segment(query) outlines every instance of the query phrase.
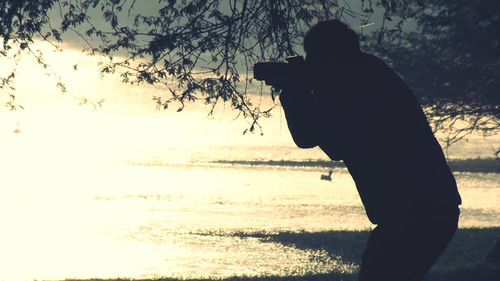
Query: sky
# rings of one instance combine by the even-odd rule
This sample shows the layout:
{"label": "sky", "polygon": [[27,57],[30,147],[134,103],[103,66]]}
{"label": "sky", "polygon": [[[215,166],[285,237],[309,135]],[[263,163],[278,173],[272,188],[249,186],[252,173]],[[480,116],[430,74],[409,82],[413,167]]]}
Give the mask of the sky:
{"label": "sky", "polygon": [[[138,14],[146,16],[159,16],[158,10],[165,6],[165,1],[132,1],[128,0],[122,12],[118,14],[119,26],[126,26],[133,23],[134,16]],[[371,32],[375,31],[382,26],[383,11],[380,7],[374,6],[374,12],[369,18],[369,23],[365,25],[360,22],[360,18],[356,18],[345,14],[341,19],[358,32]],[[109,24],[105,22],[99,7],[90,10],[88,14],[91,18],[92,23],[95,27],[110,31]],[[79,36],[72,31],[62,35],[67,45],[79,48],[86,45]],[[65,11],[66,7],[60,7],[56,5],[49,12],[49,16],[54,26],[61,22],[61,11]],[[362,1],[357,0],[355,1],[339,1],[339,4],[359,13],[363,14],[361,6]],[[218,7],[221,12],[229,12],[228,1],[222,0]],[[83,34],[90,26],[85,23],[81,28],[76,29]],[[130,10],[130,16],[127,15],[131,2],[135,3],[132,10]],[[414,23],[408,23],[409,29],[414,28]]]}
{"label": "sky", "polygon": [[[196,153],[211,146],[238,145],[264,145],[293,146],[281,109],[276,107],[273,118],[262,120],[264,137],[258,133],[243,135],[243,131],[249,127],[250,121],[241,117],[227,105],[221,104],[216,108],[214,115],[208,116],[210,107],[199,102],[188,104],[183,112],[178,112],[175,103],[167,110],[157,109],[152,96],[169,95],[162,86],[124,84],[115,75],[99,76],[98,63],[105,59],[98,56],[88,56],[72,48],[58,51],[45,42],[36,42],[33,47],[40,49],[44,52],[45,59],[50,66],[49,70],[43,69],[32,56],[23,56],[18,65],[14,83],[15,91],[8,90],[0,95],[6,102],[9,92],[15,95],[15,102],[25,108],[12,111],[5,107],[0,107],[0,137],[3,141],[3,152],[8,153],[14,161],[19,162],[19,152],[29,156],[29,162],[51,159],[58,163],[68,163],[68,157],[75,157],[86,163],[96,162],[137,160],[142,161],[145,152],[178,150],[169,161],[174,162],[189,162]],[[272,105],[271,97],[265,92],[262,96],[262,104],[267,107]],[[12,138],[15,128],[20,130],[24,143]],[[67,92],[62,94],[56,85],[59,80],[66,84]],[[8,64],[2,64],[0,70],[6,72],[10,69]],[[105,100],[99,108],[90,103]],[[81,104],[82,99],[88,100],[89,104]],[[201,151],[208,156],[209,151]]]}
{"label": "sky", "polygon": [[[153,145],[161,145],[167,142],[188,144],[202,135],[205,143],[229,142],[238,143],[249,143],[253,142],[292,145],[281,108],[274,109],[271,120],[262,120],[264,139],[258,134],[242,137],[242,132],[249,127],[251,121],[238,116],[238,112],[231,110],[228,104],[220,104],[213,116],[207,116],[210,108],[199,102],[195,104],[188,104],[184,112],[177,113],[175,104],[167,110],[157,110],[152,96],[169,96],[167,89],[161,85],[131,85],[122,83],[116,75],[99,76],[99,63],[109,61],[103,56],[89,56],[81,52],[82,41],[74,32],[69,32],[63,37],[64,42],[59,45],[61,50],[57,50],[46,42],[35,41],[31,49],[42,51],[49,68],[43,69],[32,55],[25,54],[19,62],[14,83],[15,90],[6,90],[0,97],[0,101],[9,102],[9,92],[15,95],[15,103],[25,108],[14,112],[7,112],[9,108],[1,108],[2,113],[13,117],[8,119],[9,123],[5,130],[11,132],[15,126],[19,126],[24,133],[31,127],[36,128],[41,136],[43,131],[54,133],[55,138],[63,139],[61,135],[68,132],[73,136],[79,136],[87,142],[94,142],[89,135],[103,135],[103,131],[114,125],[119,132],[113,135],[117,138],[128,138],[130,143],[139,142],[151,143],[144,137],[130,140],[131,136],[143,135],[162,140]],[[256,94],[254,100],[266,109],[274,105],[269,93],[269,88],[256,82],[249,92]],[[158,1],[137,1],[136,12],[144,14],[157,14]],[[165,129],[178,132],[175,138],[169,138],[167,133],[158,137],[153,129],[143,130],[144,123],[158,128],[156,132]],[[14,61],[3,59],[0,72],[5,75],[12,69]],[[51,19],[55,22],[61,21],[57,5],[50,13]],[[102,18],[92,11],[96,26],[103,26]],[[62,94],[57,85],[61,81],[68,91]],[[139,134],[131,134],[126,128],[132,124]],[[90,128],[93,123],[109,123],[99,128]],[[96,113],[100,117],[89,124],[88,119],[96,118]],[[367,27],[372,30],[378,27],[376,23]],[[115,148],[109,140],[106,148]],[[103,101],[97,108],[93,104]],[[128,120],[128,125],[120,120]],[[87,131],[79,130],[84,126]],[[136,117],[140,117],[142,121],[137,121]]]}
{"label": "sky", "polygon": [[[97,95],[96,100],[105,98],[107,104],[110,100],[119,105],[120,101],[115,96],[110,95],[110,91],[101,91],[106,93],[105,97],[96,94],[102,92],[95,88],[97,84],[101,88],[101,83],[82,83],[82,81],[94,81],[98,76],[90,73],[93,71],[98,72],[100,68],[94,67],[96,63],[108,61],[103,57],[86,57],[78,52],[87,47],[86,43],[82,40],[76,32],[69,31],[63,34],[63,43],[59,46],[66,51],[72,53],[63,60],[54,59],[50,64],[53,69],[48,71],[54,74],[50,77],[35,74],[37,67],[33,66],[29,72],[32,77],[37,76],[37,84],[38,83],[53,83],[64,72],[64,83],[68,88],[69,92],[79,97],[93,97]],[[126,25],[132,23],[133,15],[137,14],[154,16],[158,15],[158,9],[166,4],[161,1],[128,1],[119,17],[120,24]],[[89,10],[89,16],[92,18],[92,22],[98,29],[109,30],[109,25],[105,23],[99,8]],[[61,10],[67,9],[56,4],[53,9],[49,11],[49,16],[54,27],[58,26],[62,19],[61,14]],[[377,10],[373,18],[375,21],[370,23],[365,30],[376,30],[378,25],[377,20],[380,16],[380,10]],[[350,1],[351,9],[359,9],[360,1]],[[53,56],[49,46],[44,46],[43,50],[47,57]],[[223,11],[228,9],[228,1],[222,1],[219,8]],[[114,87],[122,87],[117,85],[118,79],[106,77]],[[86,24],[76,30],[83,34],[90,26]],[[260,96],[261,92],[260,85],[255,85],[250,92],[257,92]],[[132,16],[128,17],[127,12],[129,5],[134,2],[134,8],[131,12]],[[115,60],[122,60],[121,55],[127,55],[121,52],[115,54]],[[150,94],[144,95],[146,100],[151,98],[152,90],[145,90]],[[244,73],[243,64],[239,63],[238,65],[240,73]],[[353,21],[351,24],[353,28],[359,27],[359,23]],[[161,86],[153,87],[156,92],[160,91]],[[49,89],[50,85],[44,84],[44,88]],[[264,91],[269,93],[269,88],[265,87]],[[124,89],[131,89],[127,85]],[[142,91],[149,87],[142,87]],[[79,71],[74,71],[75,66]],[[299,46],[298,51],[302,51]],[[75,73],[80,71],[80,75]],[[91,41],[92,44],[97,43]]]}

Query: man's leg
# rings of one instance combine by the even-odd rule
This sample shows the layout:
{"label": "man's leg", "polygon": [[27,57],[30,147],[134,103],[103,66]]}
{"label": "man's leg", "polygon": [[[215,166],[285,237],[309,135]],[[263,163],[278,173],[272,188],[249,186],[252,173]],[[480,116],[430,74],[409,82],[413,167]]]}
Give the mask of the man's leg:
{"label": "man's leg", "polygon": [[453,236],[457,228],[458,220],[458,214],[456,217],[436,218],[432,218],[413,220],[409,220],[404,222],[379,225],[371,232],[363,258],[360,273],[360,281],[417,281],[422,280],[424,276],[431,267],[437,260]]}

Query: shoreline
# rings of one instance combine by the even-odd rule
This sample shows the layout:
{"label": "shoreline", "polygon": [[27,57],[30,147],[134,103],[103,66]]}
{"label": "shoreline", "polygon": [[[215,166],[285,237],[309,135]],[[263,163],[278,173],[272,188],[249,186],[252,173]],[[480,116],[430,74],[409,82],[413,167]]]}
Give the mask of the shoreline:
{"label": "shoreline", "polygon": [[[263,166],[295,168],[303,167],[328,168],[334,169],[335,168],[345,168],[344,163],[340,161],[320,160],[217,160],[206,162],[209,164],[217,164],[237,166]],[[487,173],[500,173],[500,159],[492,158],[471,158],[469,159],[454,159],[448,160],[448,164],[453,172]]]}

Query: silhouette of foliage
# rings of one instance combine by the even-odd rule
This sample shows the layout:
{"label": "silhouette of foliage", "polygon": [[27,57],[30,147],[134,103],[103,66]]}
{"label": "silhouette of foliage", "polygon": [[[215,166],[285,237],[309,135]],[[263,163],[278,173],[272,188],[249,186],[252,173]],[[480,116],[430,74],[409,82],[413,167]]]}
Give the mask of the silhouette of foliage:
{"label": "silhouette of foliage", "polygon": [[[360,29],[365,47],[385,56],[410,84],[423,104],[428,107],[435,128],[443,130],[462,119],[466,125],[456,126],[448,141],[452,142],[473,130],[482,130],[486,133],[494,133],[499,129],[498,80],[494,74],[499,72],[498,32],[499,4],[495,1],[481,0],[467,1],[438,0],[400,1],[378,0],[359,0],[359,7],[352,2],[339,0],[287,0],[265,1],[231,0],[172,0],[148,1],[148,5],[156,5],[157,9],[147,12],[142,6],[144,2],[132,0],[45,0],[26,1],[5,0],[0,3],[0,34],[3,40],[2,56],[9,56],[9,51],[18,50],[13,57],[23,52],[31,52],[30,45],[36,37],[56,45],[69,36],[77,37],[84,43],[87,53],[108,56],[110,61],[101,65],[102,74],[118,72],[124,82],[162,85],[168,95],[155,97],[154,101],[159,108],[168,108],[174,101],[181,111],[187,102],[200,101],[212,105],[212,111],[218,103],[225,102],[242,115],[252,121],[249,131],[260,130],[259,118],[269,116],[272,108],[262,109],[253,104],[248,90],[252,82],[250,72],[255,61],[281,60],[290,55],[301,53],[303,36],[310,26],[319,20],[338,18],[360,26],[368,26],[374,21],[375,15],[382,14],[382,25],[369,35]],[[405,23],[418,22],[418,28],[405,31]],[[2,78],[0,88],[9,85],[13,77]],[[38,57],[38,61],[45,67],[42,55]]]}
{"label": "silhouette of foliage", "polygon": [[[422,0],[393,7],[390,13],[399,17],[397,27],[389,32],[378,31],[371,47],[392,61],[395,68],[407,81],[425,107],[435,129],[446,133],[444,140],[448,146],[477,130],[486,135],[498,133],[500,126],[500,81],[498,74],[500,70],[500,1],[480,0],[469,1],[461,0]],[[418,24],[418,28],[410,32],[402,32],[401,23],[411,19]]]}

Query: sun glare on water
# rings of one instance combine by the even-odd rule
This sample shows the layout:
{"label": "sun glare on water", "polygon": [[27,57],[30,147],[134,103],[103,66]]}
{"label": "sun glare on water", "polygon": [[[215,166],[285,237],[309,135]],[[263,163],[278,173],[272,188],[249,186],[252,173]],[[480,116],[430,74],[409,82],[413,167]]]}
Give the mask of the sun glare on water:
{"label": "sun glare on water", "polygon": [[[205,274],[231,275],[235,272],[251,274],[253,266],[237,261],[238,267],[217,265],[235,257],[225,257],[219,248],[201,250],[191,245],[179,246],[175,241],[150,243],[124,236],[151,219],[151,202],[99,201],[98,198],[133,198],[138,194],[163,194],[168,184],[171,193],[187,198],[200,196],[200,188],[206,180],[202,177],[188,185],[185,178],[171,174],[160,180],[160,172],[126,166],[131,163],[147,164],[157,161],[171,165],[189,163],[201,150],[206,157],[220,152],[209,149],[212,145],[224,143],[243,144],[256,141],[277,142],[282,140],[257,139],[254,135],[241,140],[241,133],[246,127],[246,121],[232,121],[234,115],[216,116],[217,120],[209,120],[206,116],[207,111],[199,105],[182,113],[155,111],[152,95],[162,95],[163,88],[123,85],[116,77],[99,78],[97,63],[100,57],[88,57],[71,50],[57,52],[40,43],[50,66],[50,70],[44,70],[28,56],[19,62],[15,83],[15,100],[24,110],[0,112],[0,169],[2,176],[0,190],[0,219],[2,226],[0,241],[0,280],[17,280],[78,278],[149,277],[166,272],[172,276],[187,276],[198,273],[202,265]],[[293,255],[306,260],[310,254],[289,248],[280,250],[278,256],[283,261]],[[247,239],[240,250],[255,256],[265,246]],[[56,86],[58,75],[67,88],[68,93],[60,93]],[[206,266],[186,251],[197,252],[205,259]],[[104,99],[102,107],[94,108],[90,102]],[[159,219],[178,211],[174,208],[163,214]],[[273,266],[262,265],[264,271],[273,272]],[[181,212],[177,216],[193,220]],[[190,203],[184,208],[197,208]],[[84,98],[90,103],[80,105]],[[180,235],[177,239],[188,239]]]}
{"label": "sun glare on water", "polygon": [[[19,62],[15,83],[15,100],[24,110],[9,111],[7,107],[0,112],[0,281],[78,278],[152,278],[161,276],[186,278],[275,275],[300,275],[337,272],[355,272],[357,265],[323,250],[303,249],[245,234],[264,233],[369,229],[372,225],[367,220],[352,180],[345,169],[335,168],[332,182],[319,180],[326,167],[278,167],[213,164],[218,160],[306,160],[327,159],[318,149],[299,151],[293,144],[280,109],[275,109],[273,117],[262,121],[265,134],[241,135],[249,125],[247,120],[235,119],[236,113],[222,105],[211,118],[207,118],[208,107],[200,104],[190,105],[182,112],[156,110],[151,97],[165,95],[166,89],[144,85],[125,85],[115,76],[99,77],[97,63],[104,58],[86,56],[70,49],[57,53],[40,43],[51,69],[46,71],[28,56]],[[492,174],[464,174],[457,177],[464,196],[464,226],[491,226],[500,216],[498,209],[498,182]],[[67,87],[67,93],[60,93],[56,86],[59,77]],[[9,101],[8,92],[0,94],[0,102]],[[7,74],[9,63],[0,66],[0,72]],[[272,107],[271,98],[267,96],[262,101]],[[102,100],[101,107],[92,104]]]}

